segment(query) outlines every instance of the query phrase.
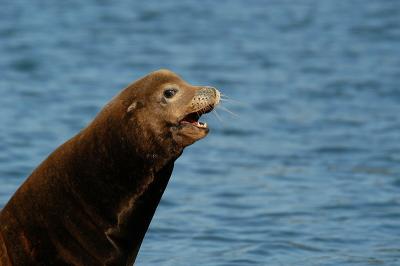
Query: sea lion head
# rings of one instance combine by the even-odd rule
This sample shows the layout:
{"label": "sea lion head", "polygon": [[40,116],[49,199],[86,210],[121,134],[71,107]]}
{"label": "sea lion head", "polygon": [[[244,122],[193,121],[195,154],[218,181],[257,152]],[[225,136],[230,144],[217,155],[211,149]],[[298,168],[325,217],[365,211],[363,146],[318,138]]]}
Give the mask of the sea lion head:
{"label": "sea lion head", "polygon": [[132,145],[140,152],[156,155],[161,152],[165,154],[180,154],[185,147],[205,137],[209,131],[207,124],[198,121],[202,114],[210,112],[220,102],[220,93],[217,89],[207,86],[194,86],[189,84],[183,80],[176,74],[168,70],[158,70],[138,80],[130,85],[119,94],[110,104],[118,106],[119,111],[114,113],[120,114],[123,113],[120,125],[123,129],[123,137],[127,138]]}

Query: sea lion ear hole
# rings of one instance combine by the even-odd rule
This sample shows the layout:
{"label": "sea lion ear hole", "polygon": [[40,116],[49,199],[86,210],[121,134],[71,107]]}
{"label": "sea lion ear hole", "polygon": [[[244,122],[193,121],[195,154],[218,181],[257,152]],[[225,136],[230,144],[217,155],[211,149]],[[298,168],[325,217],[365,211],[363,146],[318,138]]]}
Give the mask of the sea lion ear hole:
{"label": "sea lion ear hole", "polygon": [[127,112],[129,113],[136,109],[143,107],[145,105],[141,102],[134,102],[127,108]]}
{"label": "sea lion ear hole", "polygon": [[164,97],[167,98],[172,98],[178,91],[177,89],[173,88],[170,88],[166,89],[163,93]]}

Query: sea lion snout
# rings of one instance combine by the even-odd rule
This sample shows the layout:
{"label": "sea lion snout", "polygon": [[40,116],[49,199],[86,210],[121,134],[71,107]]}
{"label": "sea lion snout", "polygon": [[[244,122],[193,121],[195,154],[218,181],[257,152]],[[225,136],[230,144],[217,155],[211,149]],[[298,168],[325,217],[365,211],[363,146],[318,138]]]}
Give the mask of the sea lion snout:
{"label": "sea lion snout", "polygon": [[219,91],[215,88],[214,87],[207,86],[203,88],[205,89],[204,90],[210,95],[214,95],[211,97],[214,98],[214,106],[218,105],[220,101],[221,95]]}
{"label": "sea lion snout", "polygon": [[180,129],[174,133],[174,138],[177,142],[182,144],[183,146],[187,146],[204,137],[208,134],[209,130],[207,123],[199,121],[199,119],[202,115],[210,112],[219,104],[220,100],[220,92],[216,88],[207,86],[187,86],[188,90],[193,96],[187,99],[186,105],[183,113],[178,119],[179,126],[176,128]]}
{"label": "sea lion snout", "polygon": [[220,93],[216,88],[207,86],[205,87],[201,87],[198,91],[197,89],[196,93],[191,102],[190,107],[193,111],[197,111],[207,109],[210,111],[216,106],[219,104],[220,100]]}

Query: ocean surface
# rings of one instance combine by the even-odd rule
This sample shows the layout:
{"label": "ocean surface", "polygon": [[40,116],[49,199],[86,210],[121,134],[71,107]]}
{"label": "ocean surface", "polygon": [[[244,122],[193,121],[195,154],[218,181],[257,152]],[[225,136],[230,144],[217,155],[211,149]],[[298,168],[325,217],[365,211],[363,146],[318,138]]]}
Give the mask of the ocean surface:
{"label": "ocean surface", "polygon": [[57,147],[84,127],[119,90],[144,75],[160,68],[170,68],[192,84],[215,86],[230,98],[215,112],[202,117],[212,128],[209,136],[188,148],[176,163],[173,175],[141,248],[135,265],[400,265],[400,0],[293,1],[272,0],[170,1],[48,0],[30,1],[0,1],[0,209],[33,169]]}

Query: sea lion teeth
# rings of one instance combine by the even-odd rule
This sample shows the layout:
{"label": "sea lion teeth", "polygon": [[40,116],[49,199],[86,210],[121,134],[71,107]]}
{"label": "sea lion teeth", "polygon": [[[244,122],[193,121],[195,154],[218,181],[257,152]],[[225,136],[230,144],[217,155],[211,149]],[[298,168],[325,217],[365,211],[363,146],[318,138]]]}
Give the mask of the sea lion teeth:
{"label": "sea lion teeth", "polygon": [[207,128],[207,123],[199,122],[198,121],[196,126],[203,128]]}

